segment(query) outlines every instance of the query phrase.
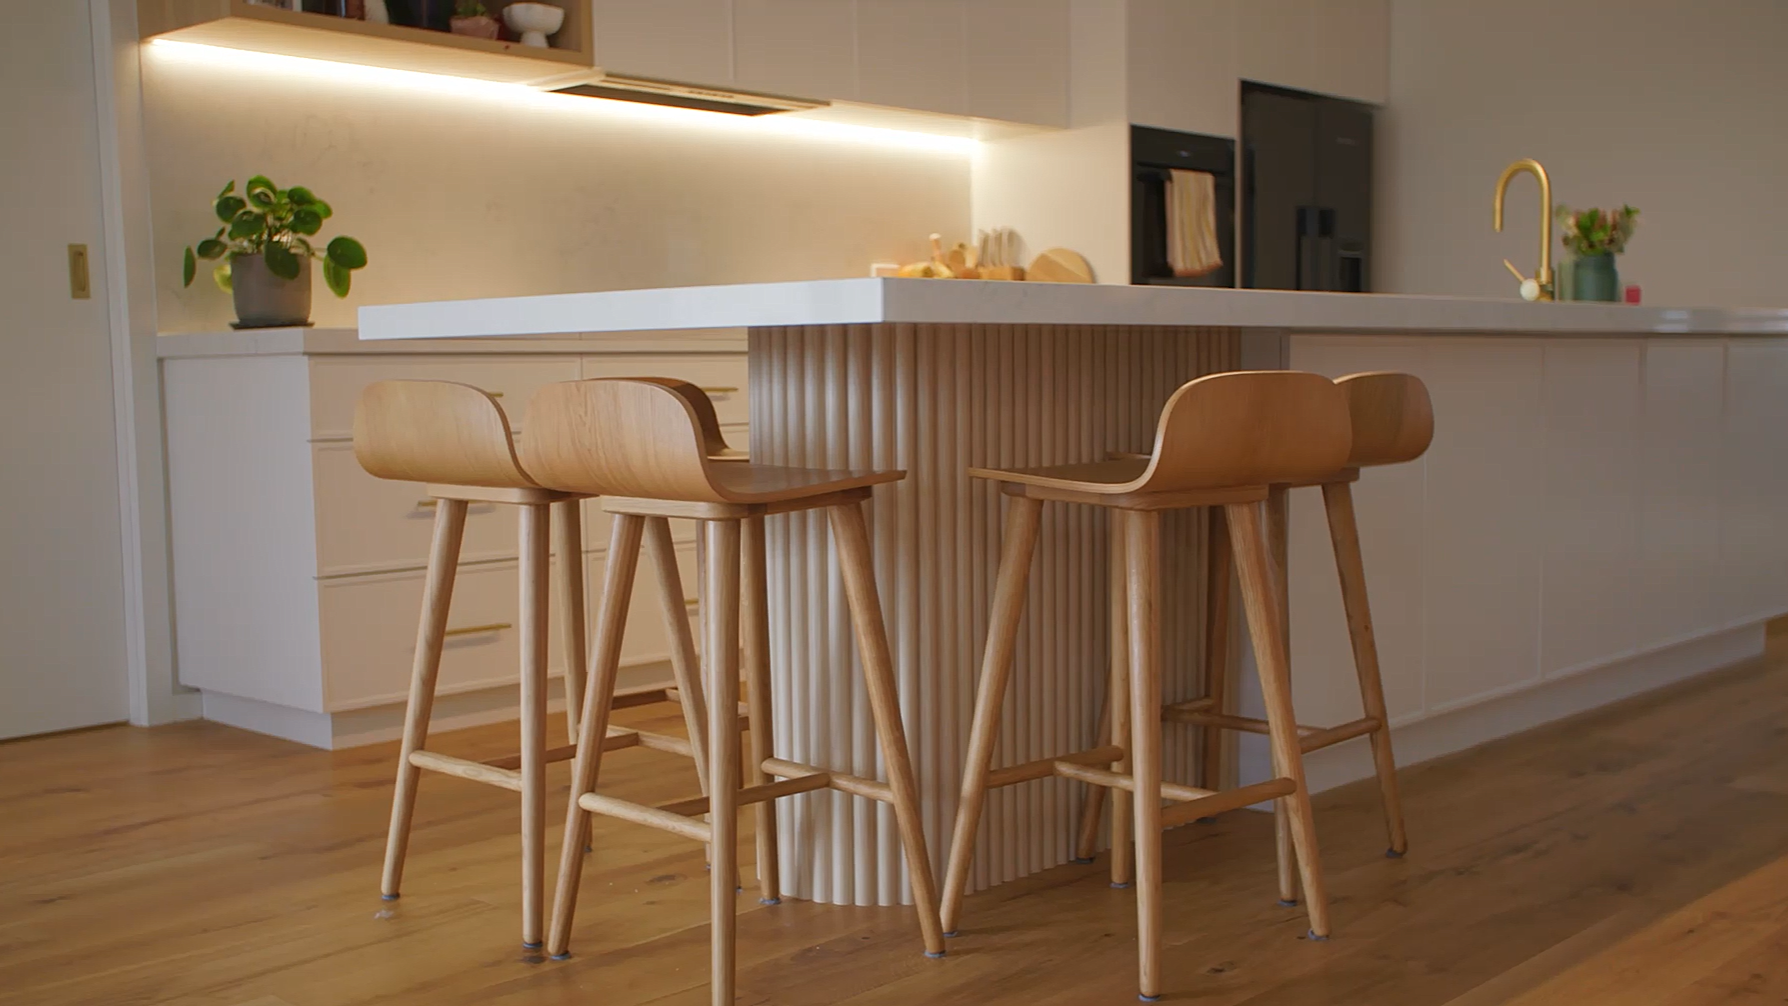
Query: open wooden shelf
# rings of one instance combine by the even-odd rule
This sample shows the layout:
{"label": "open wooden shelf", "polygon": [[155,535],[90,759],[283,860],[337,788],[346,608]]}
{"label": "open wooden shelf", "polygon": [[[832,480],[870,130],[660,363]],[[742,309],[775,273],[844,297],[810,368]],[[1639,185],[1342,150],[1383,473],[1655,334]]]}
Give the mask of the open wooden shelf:
{"label": "open wooden shelf", "polygon": [[[139,32],[142,39],[159,38],[252,51],[412,71],[460,76],[508,83],[539,84],[575,78],[594,66],[591,38],[590,0],[553,0],[567,12],[562,30],[552,37],[554,48],[541,48],[398,25],[381,24],[253,4],[243,0],[137,0]],[[486,0],[486,5],[499,19],[503,0]]]}

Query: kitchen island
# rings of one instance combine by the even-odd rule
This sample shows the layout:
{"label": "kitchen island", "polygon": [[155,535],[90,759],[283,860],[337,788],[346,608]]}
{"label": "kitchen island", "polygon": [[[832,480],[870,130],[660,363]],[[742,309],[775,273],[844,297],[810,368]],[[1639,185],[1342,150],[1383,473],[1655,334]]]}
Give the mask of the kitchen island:
{"label": "kitchen island", "polygon": [[[1183,381],[1220,370],[1289,367],[1333,375],[1391,368],[1422,376],[1433,395],[1437,437],[1421,462],[1367,473],[1355,490],[1370,592],[1399,759],[1407,765],[1760,654],[1765,620],[1788,610],[1788,533],[1777,514],[1788,493],[1788,313],[1358,295],[876,279],[574,294],[362,308],[360,339],[513,337],[732,328],[749,329],[750,451],[774,464],[906,469],[906,481],[878,489],[871,513],[878,568],[934,857],[945,854],[998,548],[998,494],[963,470],[1091,460],[1110,450],[1148,450],[1158,407]],[[1011,763],[1092,745],[1106,664],[1105,527],[1086,508],[1048,507],[997,761]],[[771,521],[772,642],[778,756],[874,774],[873,732],[823,525],[796,515]],[[780,800],[785,878],[795,896],[840,903],[891,904],[906,896],[892,819],[885,809],[836,793]],[[1294,492],[1290,539],[1293,679],[1300,721],[1341,722],[1360,714],[1321,504]],[[979,888],[1068,860],[1079,788],[1052,778],[991,794],[972,883]],[[1184,513],[1168,522],[1166,700],[1195,695],[1204,602],[1199,523]],[[1370,774],[1362,740],[1308,757],[1313,789]],[[1167,728],[1167,778],[1189,781],[1196,747],[1188,727]],[[1240,744],[1240,781],[1265,777],[1265,745]],[[1243,674],[1242,708],[1255,700]]]}

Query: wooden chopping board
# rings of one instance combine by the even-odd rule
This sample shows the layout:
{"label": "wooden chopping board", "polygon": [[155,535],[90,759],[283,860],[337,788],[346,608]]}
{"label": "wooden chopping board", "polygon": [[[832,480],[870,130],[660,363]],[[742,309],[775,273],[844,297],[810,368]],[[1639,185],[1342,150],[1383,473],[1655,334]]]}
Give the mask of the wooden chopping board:
{"label": "wooden chopping board", "polygon": [[1079,253],[1063,248],[1052,248],[1043,252],[1032,262],[1027,271],[1027,279],[1031,281],[1062,283],[1094,283],[1093,271],[1088,262]]}

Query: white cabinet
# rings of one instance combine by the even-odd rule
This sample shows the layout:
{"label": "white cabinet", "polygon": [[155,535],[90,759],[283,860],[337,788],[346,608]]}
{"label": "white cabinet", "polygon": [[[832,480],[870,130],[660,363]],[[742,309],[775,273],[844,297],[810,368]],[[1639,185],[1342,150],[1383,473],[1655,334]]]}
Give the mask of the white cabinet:
{"label": "white cabinet", "polygon": [[805,97],[850,100],[856,97],[855,4],[838,0],[733,0],[734,82],[741,89]]}
{"label": "white cabinet", "polygon": [[1052,126],[1068,126],[1071,50],[1068,0],[966,0],[967,111],[972,115],[992,119]]}
{"label": "white cabinet", "polygon": [[732,83],[733,0],[595,0],[592,8],[597,63],[610,72],[725,87]]}
{"label": "white cabinet", "polygon": [[[395,351],[358,343],[351,331],[279,330],[235,336],[171,337],[163,349],[177,651],[180,682],[203,691],[205,717],[319,746],[341,747],[391,738],[400,723],[434,513],[423,485],[372,479],[354,461],[351,439],[353,405],[364,385],[381,379],[453,380],[492,390],[517,424],[532,393],[545,383],[608,376],[648,375],[683,378],[708,390],[730,444],[745,447],[748,412],[744,339],[734,334],[657,337],[648,344],[607,339],[407,344]],[[513,717],[517,668],[517,520],[513,507],[473,504],[469,512],[449,624],[459,630],[443,658],[436,724],[439,729]],[[648,686],[668,681],[668,640],[662,624],[655,573],[641,568],[623,654],[623,686]],[[585,505],[584,556],[570,558],[586,570],[586,598],[593,608],[601,582],[610,522],[596,505]],[[681,520],[674,528],[687,593],[694,593],[692,527]],[[555,632],[549,650],[549,675],[563,675],[562,652]],[[271,351],[256,339],[284,340]]]}
{"label": "white cabinet", "polygon": [[1130,0],[1127,20],[1129,119],[1132,123],[1164,129],[1231,137],[1238,135],[1239,77],[1235,40],[1237,19],[1233,0]]}
{"label": "white cabinet", "polygon": [[1236,23],[1236,55],[1240,77],[1249,80],[1382,104],[1388,93],[1389,0],[1233,0]]}
{"label": "white cabinet", "polygon": [[857,98],[866,103],[950,114],[964,114],[967,110],[966,0],[858,0],[856,7]]}

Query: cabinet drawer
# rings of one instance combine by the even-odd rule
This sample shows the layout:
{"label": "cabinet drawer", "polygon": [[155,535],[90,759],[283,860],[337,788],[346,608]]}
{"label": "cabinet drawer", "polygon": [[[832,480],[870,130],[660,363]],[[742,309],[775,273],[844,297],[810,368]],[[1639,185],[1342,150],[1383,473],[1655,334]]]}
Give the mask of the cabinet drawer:
{"label": "cabinet drawer", "polygon": [[[407,694],[425,573],[414,571],[323,582],[319,587],[326,704],[330,712],[405,701]],[[449,636],[444,645],[438,685],[441,694],[516,683],[518,679],[519,639],[515,628],[519,613],[518,581],[514,562],[460,568],[456,578],[448,621]],[[549,642],[549,673],[562,674],[563,659],[556,637]]]}
{"label": "cabinet drawer", "polygon": [[[406,701],[425,574],[418,570],[323,581],[319,586],[326,708],[331,712]],[[445,642],[438,685],[440,695],[516,683],[519,672],[519,601],[516,563],[509,561],[460,568],[456,581],[448,621],[449,632],[462,629]],[[642,555],[622,648],[623,667],[667,663],[670,649],[660,607],[656,570]],[[594,626],[604,570],[604,556],[586,553],[586,629]],[[679,545],[678,564],[687,597],[695,594],[694,545]],[[549,674],[560,676],[565,666],[556,626],[549,627]],[[559,598],[553,597],[550,618],[559,616]]]}
{"label": "cabinet drawer", "polygon": [[318,357],[311,360],[311,429],[313,438],[326,439],[351,437],[354,409],[361,390],[375,381],[397,379],[452,381],[472,385],[497,395],[514,426],[519,426],[529,398],[540,387],[548,383],[579,379],[580,369],[576,356],[524,357]]}
{"label": "cabinet drawer", "polygon": [[[704,388],[713,402],[721,424],[746,424],[749,420],[746,356],[742,354],[677,354],[673,355],[613,354],[584,357],[582,377],[586,378],[625,377],[670,377],[688,381]],[[743,442],[731,442],[731,446],[742,448]]]}
{"label": "cabinet drawer", "polygon": [[[433,533],[435,505],[423,484],[374,478],[358,465],[350,442],[332,441],[312,445],[315,486],[318,575],[329,576],[421,567],[426,564]],[[462,563],[516,557],[519,507],[500,504],[470,503],[461,548]]]}

